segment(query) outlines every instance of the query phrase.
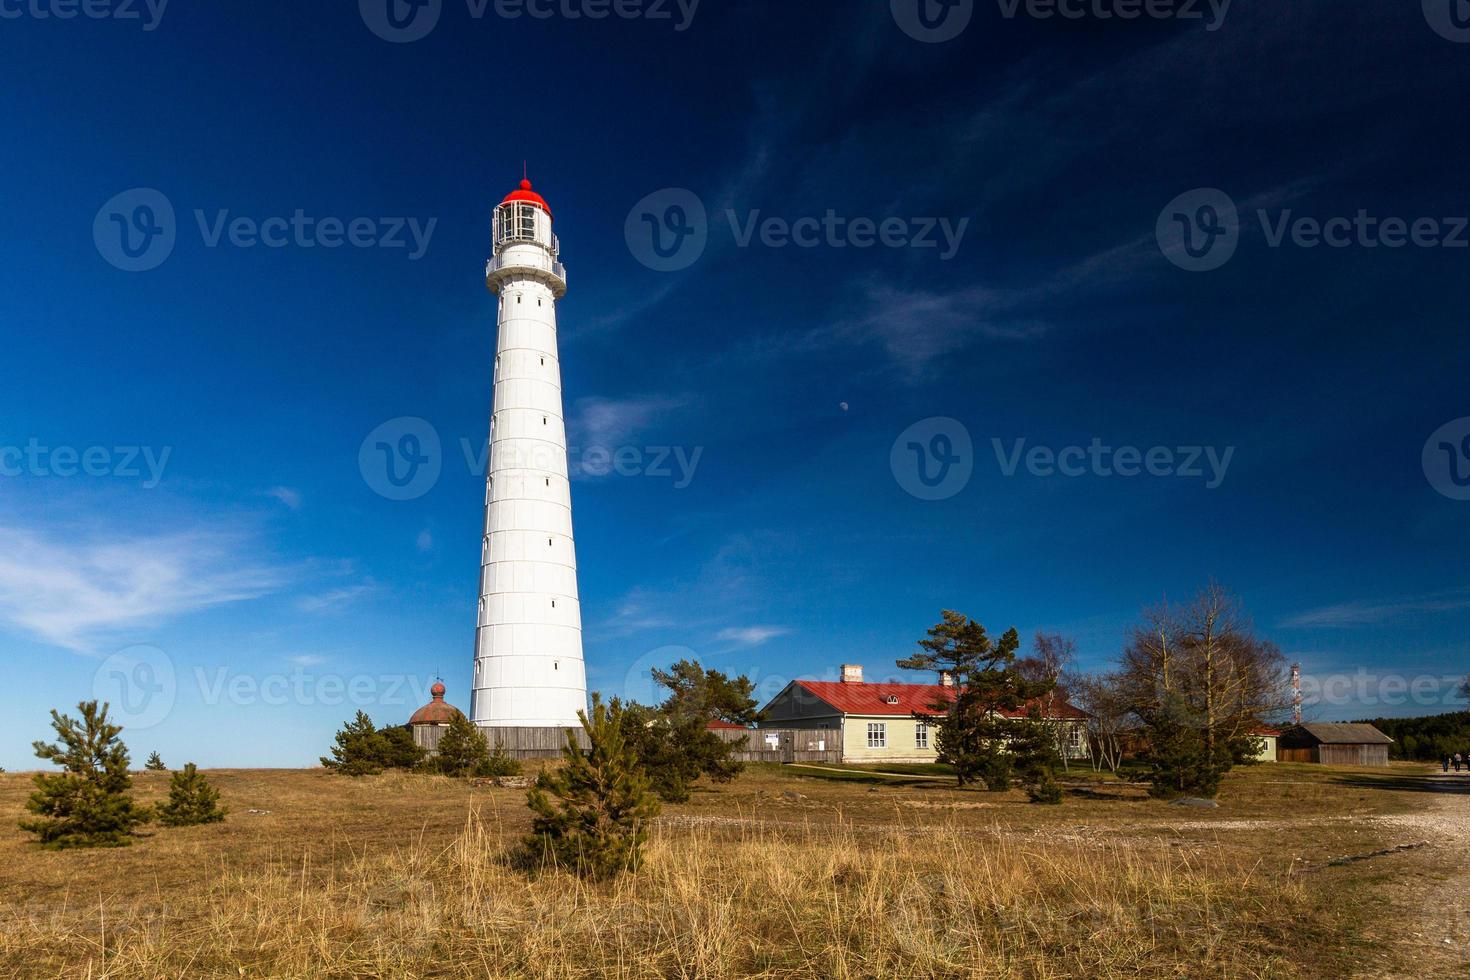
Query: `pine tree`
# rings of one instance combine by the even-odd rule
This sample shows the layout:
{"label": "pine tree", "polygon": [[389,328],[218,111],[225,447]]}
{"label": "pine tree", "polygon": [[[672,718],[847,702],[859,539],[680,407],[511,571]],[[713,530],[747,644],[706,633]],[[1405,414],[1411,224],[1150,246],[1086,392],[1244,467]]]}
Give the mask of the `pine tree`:
{"label": "pine tree", "polygon": [[427,756],[427,751],[414,740],[411,727],[407,725],[400,725],[380,730],[380,734],[384,737],[386,750],[383,760],[386,768],[405,769],[414,769],[421,765]]}
{"label": "pine tree", "polygon": [[1052,690],[1054,680],[1029,680],[1018,667],[1015,657],[1021,641],[1014,627],[993,643],[982,625],[959,612],[943,610],[941,622],[930,628],[915,654],[896,663],[901,669],[938,671],[949,676],[954,684],[930,709],[915,716],[935,729],[938,761],[953,766],[960,786],[979,780],[991,792],[1009,789],[1014,760],[1009,745],[1017,733],[1015,723],[1004,716]]}
{"label": "pine tree", "polygon": [[43,847],[52,848],[123,846],[130,845],[135,828],[152,818],[147,808],[136,804],[130,794],[129,755],[119,736],[122,728],[107,721],[107,705],[94,701],[79,703],[80,721],[51,710],[52,725],[60,741],[54,744],[33,742],[37,757],[64,767],[60,773],[38,773],[35,777],[36,788],[25,807],[39,818],[20,822],[21,829],[37,834]]}
{"label": "pine tree", "polygon": [[1186,795],[1212,797],[1218,793],[1221,781],[1231,764],[1228,744],[1213,754],[1202,730],[1194,724],[1175,698],[1171,695],[1164,698],[1157,712],[1142,713],[1148,735],[1147,747],[1141,758],[1148,770],[1151,795],[1157,798],[1170,799]]}
{"label": "pine tree", "polygon": [[475,775],[495,778],[521,775],[522,770],[521,763],[510,756],[503,742],[497,741],[494,749]]}
{"label": "pine tree", "polygon": [[220,792],[211,785],[191,761],[185,765],[184,769],[173,774],[168,801],[158,808],[159,818],[163,824],[174,827],[218,822],[224,819],[229,810],[218,805]]}
{"label": "pine tree", "polygon": [[666,802],[683,802],[689,799],[693,783],[705,776],[718,783],[730,782],[743,770],[743,764],[733,757],[745,747],[748,737],[729,742],[709,729],[709,721],[719,720],[747,726],[760,717],[751,694],[755,685],[745,675],[731,679],[720,671],[704,669],[697,661],[681,660],[666,670],[652,670],[653,679],[671,693],[656,709],[634,704],[625,705],[622,722],[624,739],[633,746],[659,797]]}
{"label": "pine tree", "polygon": [[660,808],[632,747],[623,739],[623,706],[616,698],[607,706],[594,694],[591,714],[578,712],[590,746],[584,753],[569,732],[563,752],[564,765],[555,771],[544,771],[528,794],[528,805],[534,813],[531,835],[524,840],[519,856],[522,863],[533,868],[552,863],[591,879],[605,879],[638,867],[649,824]]}
{"label": "pine tree", "polygon": [[1054,734],[1042,717],[1039,709],[1033,705],[1024,720],[1012,723],[1013,731],[1009,746],[1015,772],[1032,802],[1053,804],[1061,802],[1061,791],[1055,779],[1055,774],[1060,758]]}
{"label": "pine tree", "polygon": [[163,762],[158,752],[155,750],[150,755],[144,766],[145,770],[150,771],[167,771],[167,767]]}
{"label": "pine tree", "polygon": [[368,715],[359,709],[353,721],[346,723],[336,735],[331,757],[322,757],[321,761],[324,767],[344,775],[355,776],[378,775],[384,770],[391,747],[386,737],[378,731]]}
{"label": "pine tree", "polygon": [[461,712],[455,712],[439,742],[434,766],[445,775],[461,777],[478,774],[489,761],[490,753],[484,733]]}

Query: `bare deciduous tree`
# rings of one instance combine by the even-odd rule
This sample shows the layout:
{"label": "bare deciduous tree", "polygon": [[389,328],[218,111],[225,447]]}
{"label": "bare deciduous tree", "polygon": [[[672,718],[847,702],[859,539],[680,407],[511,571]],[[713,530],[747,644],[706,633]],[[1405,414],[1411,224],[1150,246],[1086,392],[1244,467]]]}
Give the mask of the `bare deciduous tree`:
{"label": "bare deciduous tree", "polygon": [[[1069,689],[1076,662],[1076,641],[1060,634],[1038,631],[1034,634],[1032,655],[1016,660],[1017,670],[1025,680],[1051,686],[1038,700],[1038,706],[1047,720],[1057,718],[1061,707],[1070,701]],[[1047,728],[1051,733],[1064,768],[1069,769],[1068,725],[1050,723]]]}
{"label": "bare deciduous tree", "polygon": [[1072,676],[1069,686],[1072,702],[1089,714],[1087,725],[1090,756],[1094,771],[1100,771],[1104,767],[1115,773],[1122,761],[1123,735],[1136,720],[1120,683],[1120,675],[1116,673],[1094,673]]}

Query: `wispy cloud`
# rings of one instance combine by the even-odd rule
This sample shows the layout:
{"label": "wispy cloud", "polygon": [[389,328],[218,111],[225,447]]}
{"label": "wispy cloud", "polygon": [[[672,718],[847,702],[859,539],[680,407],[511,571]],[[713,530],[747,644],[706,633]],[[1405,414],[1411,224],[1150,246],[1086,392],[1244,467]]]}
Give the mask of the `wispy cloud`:
{"label": "wispy cloud", "polygon": [[1281,622],[1283,628],[1348,628],[1383,624],[1409,616],[1449,612],[1470,608],[1470,590],[1451,590],[1414,597],[1404,597],[1386,600],[1361,600],[1327,606],[1302,612]]}
{"label": "wispy cloud", "polygon": [[626,444],[646,429],[661,416],[684,407],[688,402],[688,398],[669,396],[644,396],[624,399],[593,397],[580,398],[575,402],[568,426],[572,443],[582,447],[597,446],[610,448]]}
{"label": "wispy cloud", "polygon": [[636,591],[624,597],[613,614],[597,626],[597,634],[608,637],[626,637],[652,630],[666,629],[675,625],[675,620],[651,609],[645,593]]}
{"label": "wispy cloud", "polygon": [[256,598],[281,589],[291,577],[286,569],[248,557],[252,549],[242,537],[206,528],[152,536],[107,536],[102,543],[64,541],[33,531],[0,526],[0,624],[31,634],[49,644],[88,653],[109,634],[122,629],[156,625],[197,610]]}
{"label": "wispy cloud", "polygon": [[427,528],[420,531],[416,538],[415,544],[418,550],[422,552],[427,552],[433,549],[434,543],[433,535]]}
{"label": "wispy cloud", "polygon": [[754,625],[741,627],[728,627],[720,630],[716,636],[717,640],[729,645],[727,649],[740,649],[760,646],[772,639],[788,634],[792,631],[787,627],[764,625]]}
{"label": "wispy cloud", "polygon": [[879,345],[905,378],[917,382],[934,361],[979,339],[1020,341],[1037,338],[1048,332],[1049,327],[1036,313],[1018,309],[1022,297],[1012,292],[978,287],[946,291],[926,289],[903,289],[884,285],[867,287],[864,314],[812,335],[815,342],[872,343]]}
{"label": "wispy cloud", "polygon": [[266,495],[277,500],[293,511],[299,511],[303,503],[302,494],[298,490],[283,486],[277,486],[265,491]]}
{"label": "wispy cloud", "polygon": [[297,600],[297,607],[301,612],[315,613],[336,611],[360,599],[377,591],[377,586],[371,583],[365,583],[342,587],[311,595],[304,596]]}

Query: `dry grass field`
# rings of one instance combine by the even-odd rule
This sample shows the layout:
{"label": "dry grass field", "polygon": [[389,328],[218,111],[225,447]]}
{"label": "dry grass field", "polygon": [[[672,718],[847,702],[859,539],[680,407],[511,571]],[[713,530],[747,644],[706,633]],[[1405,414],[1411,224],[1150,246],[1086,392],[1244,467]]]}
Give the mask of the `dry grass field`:
{"label": "dry grass field", "polygon": [[[40,851],[15,826],[31,782],[25,774],[0,774],[0,975],[20,977],[1068,977],[1304,977],[1456,975],[1470,946],[1464,836],[1470,779],[1463,785],[1427,779],[1421,766],[1370,772],[1282,764],[1239,771],[1229,778],[1218,810],[1189,809],[1148,800],[1133,786],[1073,783],[1062,807],[1028,806],[1020,796],[957,791],[944,782],[757,766],[732,785],[698,792],[688,805],[664,808],[643,871],[597,887],[556,872],[530,880],[502,865],[504,847],[529,826],[523,791],[475,787],[440,777],[396,775],[354,781],[317,771],[220,771],[212,774],[232,812],[225,824],[172,830],[156,827],[129,849],[59,852]],[[145,801],[162,797],[168,774],[149,774],[135,783]],[[1332,861],[1422,841],[1430,846],[1339,864]]]}

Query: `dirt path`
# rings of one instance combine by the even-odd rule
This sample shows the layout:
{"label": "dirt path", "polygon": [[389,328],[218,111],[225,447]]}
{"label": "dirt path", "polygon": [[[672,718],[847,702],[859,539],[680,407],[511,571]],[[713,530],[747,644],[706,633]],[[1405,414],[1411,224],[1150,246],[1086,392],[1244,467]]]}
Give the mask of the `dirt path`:
{"label": "dirt path", "polygon": [[877,770],[836,768],[807,763],[788,763],[787,767],[793,769],[809,769],[853,775],[872,775],[909,780],[934,780],[954,782],[955,777],[947,775],[912,774],[887,772]]}
{"label": "dirt path", "polygon": [[1425,778],[1425,808],[1419,812],[1374,818],[1374,822],[1401,830],[1406,838],[1430,841],[1424,852],[1429,860],[1428,873],[1415,878],[1404,895],[1407,917],[1395,932],[1402,936],[1401,945],[1415,965],[1415,978],[1470,977],[1470,776],[1435,773]]}

